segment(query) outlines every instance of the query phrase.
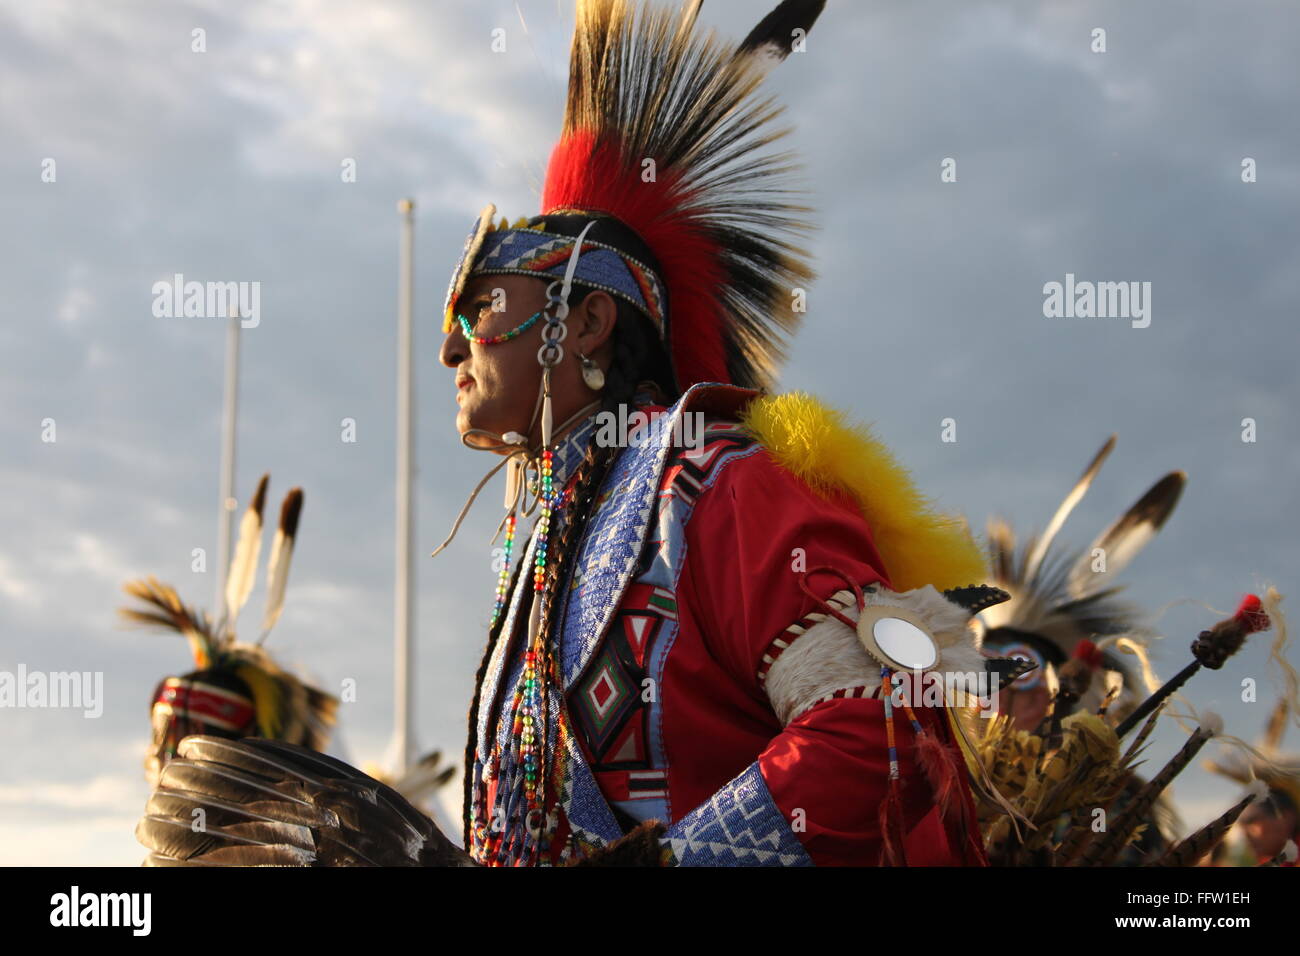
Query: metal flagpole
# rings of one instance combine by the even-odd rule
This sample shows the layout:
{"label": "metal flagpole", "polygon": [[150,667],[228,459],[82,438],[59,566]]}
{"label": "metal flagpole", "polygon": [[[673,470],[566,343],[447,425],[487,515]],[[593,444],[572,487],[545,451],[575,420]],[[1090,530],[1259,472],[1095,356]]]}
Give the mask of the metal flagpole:
{"label": "metal flagpole", "polygon": [[398,203],[398,211],[402,218],[400,252],[398,339],[396,522],[395,629],[395,726],[393,747],[396,761],[395,774],[402,775],[413,760],[412,741],[414,657],[411,633],[414,627],[415,608],[413,583],[414,503],[412,494],[414,427],[413,390],[413,351],[412,347],[414,200],[404,199]]}
{"label": "metal flagpole", "polygon": [[226,345],[221,462],[219,485],[219,514],[216,597],[213,605],[218,619],[225,617],[221,612],[225,605],[226,578],[231,558],[231,544],[234,516],[237,504],[234,494],[234,479],[236,447],[240,345],[240,320],[236,309],[232,307],[227,332]]}

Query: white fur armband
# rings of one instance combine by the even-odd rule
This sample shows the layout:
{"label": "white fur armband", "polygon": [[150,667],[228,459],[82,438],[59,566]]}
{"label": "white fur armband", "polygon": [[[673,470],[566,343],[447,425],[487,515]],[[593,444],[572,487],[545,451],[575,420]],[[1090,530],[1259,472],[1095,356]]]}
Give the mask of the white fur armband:
{"label": "white fur armband", "polygon": [[[880,686],[881,663],[867,652],[856,630],[825,611],[816,611],[792,625],[767,649],[758,676],[783,727],[818,702],[833,696],[872,696]],[[931,670],[983,672],[985,664],[974,629],[970,628],[971,613],[946,599],[931,586],[900,594],[879,586],[863,593],[867,605],[893,606],[909,612],[925,623],[926,629],[935,642],[939,657]],[[842,589],[828,601],[850,620],[857,622],[860,614],[852,592]]]}

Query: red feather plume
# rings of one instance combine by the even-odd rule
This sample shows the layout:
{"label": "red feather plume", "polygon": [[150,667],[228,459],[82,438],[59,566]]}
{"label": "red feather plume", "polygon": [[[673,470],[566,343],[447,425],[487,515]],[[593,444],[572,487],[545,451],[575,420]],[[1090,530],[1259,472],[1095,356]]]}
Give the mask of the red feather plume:
{"label": "red feather plume", "polygon": [[642,182],[638,166],[624,157],[621,147],[609,140],[599,143],[591,132],[581,131],[564,137],[554,148],[547,172],[542,205],[544,214],[571,208],[609,213],[633,229],[657,256],[670,298],[670,353],[681,382],[729,382],[721,328],[722,315],[718,292],[726,277],[721,265],[719,245],[692,223],[689,208],[693,194],[680,188],[681,175],[666,170],[655,182]]}

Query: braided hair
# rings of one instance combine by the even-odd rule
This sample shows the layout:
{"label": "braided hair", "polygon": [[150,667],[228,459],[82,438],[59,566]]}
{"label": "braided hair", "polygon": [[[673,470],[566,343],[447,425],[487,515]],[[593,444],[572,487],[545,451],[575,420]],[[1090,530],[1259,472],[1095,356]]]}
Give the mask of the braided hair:
{"label": "braided hair", "polygon": [[[621,405],[631,405],[637,392],[645,387],[652,391],[656,400],[670,405],[679,397],[666,348],[647,318],[628,302],[616,297],[617,318],[611,338],[612,355],[601,396],[600,412],[616,413]],[[621,450],[617,444],[599,447],[593,439],[572,478],[572,490],[563,512],[563,521],[550,546],[550,555],[540,599],[540,632],[549,639],[562,581],[568,581],[595,499]],[[490,630],[485,650],[475,677],[475,689],[469,712],[464,781],[463,838],[467,852],[471,846],[471,812],[473,797],[473,767],[476,754],[477,728],[483,682],[508,615],[502,613]],[[577,216],[546,217],[548,230],[561,232],[573,222],[574,235],[588,219]],[[580,283],[573,283],[569,305],[576,306],[596,289]],[[545,681],[558,683],[559,677],[552,655],[548,654]],[[538,790],[544,794],[549,765],[544,758],[539,767]],[[507,594],[514,594],[524,562],[520,561],[513,570]],[[653,257],[645,249],[642,260],[653,263]],[[547,716],[543,713],[541,726],[545,732]],[[617,219],[601,220],[618,227]]]}

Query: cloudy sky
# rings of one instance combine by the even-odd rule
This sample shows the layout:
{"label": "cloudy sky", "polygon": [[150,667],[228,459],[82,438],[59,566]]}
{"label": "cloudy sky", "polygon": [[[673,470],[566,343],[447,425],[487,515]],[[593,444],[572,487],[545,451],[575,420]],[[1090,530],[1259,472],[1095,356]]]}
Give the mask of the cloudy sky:
{"label": "cloudy sky", "polygon": [[[441,296],[470,220],[488,200],[512,218],[537,212],[543,168],[560,121],[572,6],[568,0],[171,2],[0,1],[0,288],[0,669],[103,672],[105,711],[0,710],[0,863],[136,864],[143,854],[130,833],[147,797],[142,771],[150,691],[163,675],[189,669],[181,640],[117,626],[123,580],[154,573],[199,605],[212,606],[215,574],[191,571],[194,548],[214,556],[224,329],[217,319],[155,317],[152,284],[172,276],[261,283],[261,323],[244,334],[237,482],[241,503],[269,470],[274,503],[294,484],[307,493],[287,608],[270,647],[328,688],[354,678],[360,696],[341,711],[345,751],[355,763],[382,760],[391,732],[397,199],[417,200],[418,538],[418,741],[457,753],[494,584],[485,542],[498,516],[483,506],[447,555],[427,559],[488,462],[455,439],[453,381],[437,361]],[[1156,669],[1168,675],[1185,663],[1187,642],[1251,588],[1295,589],[1300,442],[1295,375],[1300,264],[1300,8],[1289,2],[831,3],[806,50],[775,72],[822,228],[814,245],[820,275],[781,387],[806,389],[874,426],[930,492],[980,526],[995,512],[1026,530],[1041,526],[1100,443],[1118,431],[1119,445],[1063,536],[1080,548],[1167,470],[1185,469],[1190,484],[1168,527],[1126,573],[1131,596],[1160,616]],[[1223,711],[1233,732],[1253,739],[1274,696],[1261,640],[1221,673],[1197,678],[1197,702]],[[1151,320],[1044,317],[1043,285],[1078,280],[1150,282]],[[1185,774],[1176,793],[1186,819],[1200,824],[1228,805],[1236,788],[1202,771]],[[767,10],[768,2],[708,0],[700,20],[737,39]],[[1171,723],[1156,740],[1153,760],[1171,754],[1180,737]],[[1261,681],[1260,703],[1240,702],[1242,677]],[[357,441],[340,441],[342,419],[357,421]],[[956,419],[957,442],[941,441],[943,419]],[[492,52],[495,28],[505,30],[506,51]],[[1255,420],[1256,441],[1242,442],[1245,418]],[[940,181],[950,157],[957,181]]]}

